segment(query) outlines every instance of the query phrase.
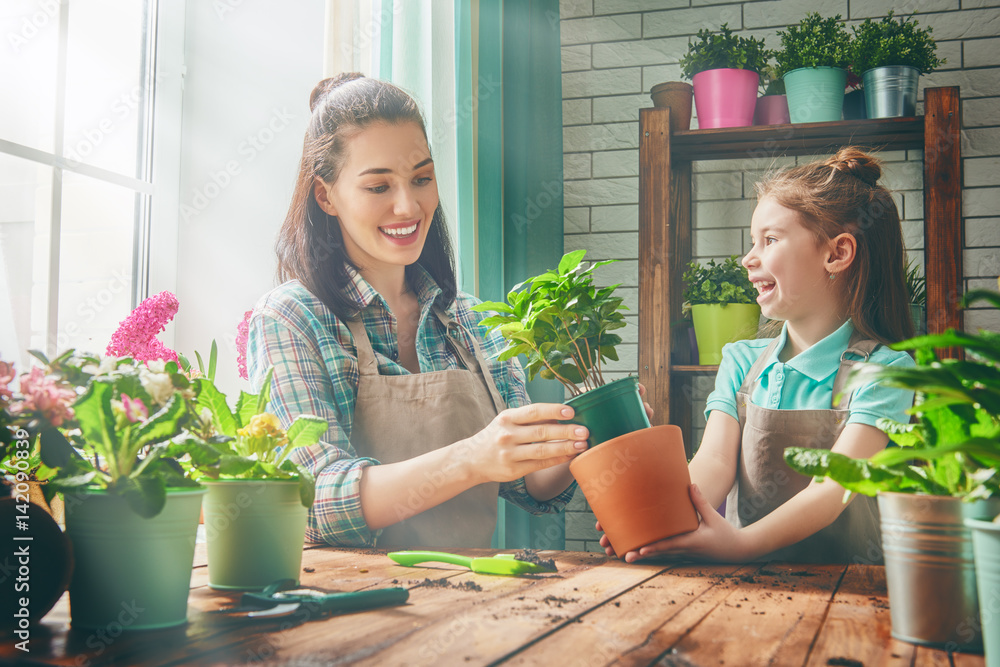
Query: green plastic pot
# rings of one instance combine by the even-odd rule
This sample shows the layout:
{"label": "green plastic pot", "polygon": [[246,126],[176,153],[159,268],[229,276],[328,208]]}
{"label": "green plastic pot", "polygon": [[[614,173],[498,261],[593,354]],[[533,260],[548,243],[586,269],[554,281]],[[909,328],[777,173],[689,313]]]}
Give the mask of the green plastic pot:
{"label": "green plastic pot", "polygon": [[972,534],[975,569],[986,667],[1000,667],[1000,524],[990,520],[968,518],[964,522]]}
{"label": "green plastic pot", "polygon": [[782,76],[785,84],[791,123],[838,121],[842,119],[847,72],[843,69],[831,67],[797,68]]}
{"label": "green plastic pot", "polygon": [[738,340],[756,338],[761,311],[758,304],[697,304],[691,306],[692,318],[698,347],[699,363],[703,365],[718,365],[722,359],[722,348],[725,344]]}
{"label": "green plastic pot", "polygon": [[187,606],[201,501],[206,489],[169,489],[165,508],[156,517],[144,518],[135,513],[121,497],[101,490],[65,495],[66,532],[72,544],[75,562],[73,575],[69,588],[71,623],[74,628],[102,630],[113,638],[124,630],[143,630],[173,627],[187,622]]}
{"label": "green plastic pot", "polygon": [[204,501],[204,520],[207,545],[209,584],[212,588],[227,590],[260,590],[279,579],[299,579],[306,521],[308,509],[301,504],[298,480],[219,480],[204,482],[209,489]]}
{"label": "green plastic pot", "polygon": [[610,439],[650,426],[638,389],[638,378],[630,376],[612,382],[569,399],[565,403],[573,407],[575,411],[574,418],[570,422],[586,426],[589,430],[588,447],[593,447]]}

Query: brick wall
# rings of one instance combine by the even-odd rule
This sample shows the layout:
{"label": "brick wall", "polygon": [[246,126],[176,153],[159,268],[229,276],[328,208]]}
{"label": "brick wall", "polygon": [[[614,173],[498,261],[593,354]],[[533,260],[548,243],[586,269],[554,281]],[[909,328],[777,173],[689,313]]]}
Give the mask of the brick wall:
{"label": "brick wall", "polygon": [[[767,0],[755,2],[718,2],[714,0],[560,0],[562,50],[566,251],[587,248],[588,258],[622,260],[599,270],[598,277],[606,284],[621,282],[630,313],[618,364],[613,365],[614,377],[637,372],[638,194],[638,108],[653,106],[647,92],[657,83],[680,79],[679,58],[686,52],[688,41],[700,29],[716,30],[725,22],[738,34],[765,39],[769,48],[780,47],[776,32],[811,11],[847,17],[849,27],[894,8],[898,16],[918,11],[920,24],[933,26],[939,56],[949,61],[936,73],[921,76],[919,87],[960,85],[963,104],[963,210],[965,229],[964,268],[967,288],[994,286],[1000,266],[1000,0],[875,0],[863,3],[849,0]],[[794,158],[774,160],[736,160],[695,163],[693,178],[694,255],[700,260],[745,253],[753,200],[753,182],[769,168],[795,162]],[[922,156],[920,151],[885,152],[887,186],[894,190],[903,219],[906,246],[915,260],[922,261],[923,239]],[[566,512],[566,549],[599,551],[593,517],[579,491]],[[1000,330],[997,311],[979,310],[966,314],[966,327]],[[704,399],[714,382],[705,378],[696,385],[695,411],[703,426]]]}

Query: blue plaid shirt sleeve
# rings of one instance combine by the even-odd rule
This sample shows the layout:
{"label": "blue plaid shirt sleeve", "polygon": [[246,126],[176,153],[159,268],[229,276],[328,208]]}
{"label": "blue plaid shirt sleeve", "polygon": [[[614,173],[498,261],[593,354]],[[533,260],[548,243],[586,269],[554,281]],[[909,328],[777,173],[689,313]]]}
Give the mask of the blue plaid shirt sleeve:
{"label": "blue plaid shirt sleeve", "polygon": [[306,540],[341,546],[372,545],[380,532],[370,530],[363,517],[359,492],[360,478],[365,467],[380,463],[375,459],[358,457],[348,438],[357,384],[356,362],[353,366],[335,354],[341,346],[324,345],[322,351],[317,341],[330,338],[331,334],[302,303],[299,295],[277,289],[263,299],[256,307],[250,323],[247,354],[248,368],[253,386],[259,387],[269,366],[274,366],[269,407],[286,428],[299,414],[312,414],[327,420],[330,426],[323,439],[314,446],[294,450],[289,457],[309,469],[316,476],[316,498],[308,518]]}

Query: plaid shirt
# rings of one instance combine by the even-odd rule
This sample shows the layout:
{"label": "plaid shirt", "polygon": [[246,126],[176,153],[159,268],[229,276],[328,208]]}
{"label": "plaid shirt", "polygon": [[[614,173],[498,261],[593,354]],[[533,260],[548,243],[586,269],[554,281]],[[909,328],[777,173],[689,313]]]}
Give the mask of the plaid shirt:
{"label": "plaid shirt", "polygon": [[[312,447],[296,449],[289,457],[308,467],[317,478],[316,499],[310,512],[306,539],[343,546],[373,545],[380,532],[369,529],[364,519],[359,498],[359,484],[363,469],[380,461],[359,456],[349,440],[359,379],[354,341],[346,325],[298,281],[290,281],[265,294],[256,305],[250,322],[247,355],[251,384],[259,388],[269,365],[275,366],[269,408],[286,428],[298,414],[314,414],[329,421],[329,429],[322,440]],[[460,292],[447,312],[458,321],[466,346],[473,351],[471,336],[475,335],[488,362],[493,380],[509,408],[528,404],[522,366],[515,360],[496,362],[505,343],[497,330],[489,334],[477,323],[487,315],[470,310],[479,300]],[[400,375],[410,373],[395,360],[397,348],[395,320],[383,298],[356,272],[346,291],[362,308],[361,317],[375,353],[381,375]],[[416,346],[420,367],[428,372],[462,368],[458,357],[447,343],[445,330],[430,308],[442,291],[423,270],[414,288],[421,307]],[[541,503],[529,495],[523,478],[500,485],[500,496],[534,514],[560,512],[573,496],[575,483],[553,499]]]}

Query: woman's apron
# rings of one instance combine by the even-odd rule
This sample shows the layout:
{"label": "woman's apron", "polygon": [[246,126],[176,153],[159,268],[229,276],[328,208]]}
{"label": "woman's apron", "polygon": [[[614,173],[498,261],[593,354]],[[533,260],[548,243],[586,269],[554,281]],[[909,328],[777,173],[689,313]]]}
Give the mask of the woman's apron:
{"label": "woman's apron", "polygon": [[[750,402],[751,391],[781,339],[777,337],[753,364],[737,394],[737,406],[742,436],[737,480],[727,499],[726,518],[733,525],[741,527],[751,524],[774,510],[807,486],[812,478],[793,471],[784,461],[783,455],[787,446],[830,450],[848,421],[851,393],[841,396],[840,403],[831,409],[783,410],[757,406]],[[881,563],[880,530],[875,498],[858,495],[832,524],[800,542],[767,555],[765,560],[841,563],[848,562]],[[846,359],[848,354],[860,355],[866,362],[878,342],[862,339],[856,331],[843,354],[833,387],[834,398],[843,391],[850,368],[860,360]],[[830,479],[824,484],[837,484]]]}
{"label": "woman's apron", "polygon": [[[469,437],[485,428],[506,406],[493,381],[479,345],[473,336],[474,354],[454,338],[459,324],[435,305],[432,310],[448,331],[447,340],[465,368],[400,375],[380,375],[374,351],[360,317],[346,323],[354,338],[358,358],[359,382],[350,441],[360,456],[370,457],[387,464],[407,460]],[[384,529],[378,540],[379,546],[489,547],[497,518],[498,482],[480,484],[439,505],[424,509],[427,500],[445,480],[445,472],[438,472],[415,484],[405,503],[398,508],[399,516],[414,515]]]}

